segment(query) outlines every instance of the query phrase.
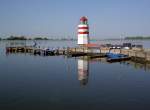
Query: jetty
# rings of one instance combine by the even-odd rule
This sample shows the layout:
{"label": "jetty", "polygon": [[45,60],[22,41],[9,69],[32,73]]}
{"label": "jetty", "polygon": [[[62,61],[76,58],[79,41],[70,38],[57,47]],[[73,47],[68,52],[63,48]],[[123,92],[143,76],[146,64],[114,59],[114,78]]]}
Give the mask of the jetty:
{"label": "jetty", "polygon": [[88,56],[88,58],[97,58],[106,57],[108,62],[128,60],[131,60],[139,62],[146,62],[150,63],[150,49],[142,49],[136,48],[128,49],[118,48],[120,49],[115,48],[115,49],[108,47],[90,48],[81,46],[75,47],[58,48],[52,49],[45,48],[41,48],[30,46],[18,46],[14,47],[6,47],[6,52],[7,54],[14,53],[30,53],[34,55],[50,56],[61,55],[65,55],[69,57],[75,57],[84,56]]}

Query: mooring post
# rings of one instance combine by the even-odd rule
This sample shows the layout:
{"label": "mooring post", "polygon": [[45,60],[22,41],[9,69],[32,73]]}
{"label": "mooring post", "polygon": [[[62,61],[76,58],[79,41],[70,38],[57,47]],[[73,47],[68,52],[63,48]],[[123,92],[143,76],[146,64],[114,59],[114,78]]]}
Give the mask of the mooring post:
{"label": "mooring post", "polygon": [[135,57],[137,57],[137,52],[135,50]]}
{"label": "mooring post", "polygon": [[67,54],[69,54],[69,47],[67,47]]}
{"label": "mooring post", "polygon": [[110,47],[109,50],[109,54],[111,50],[111,49]]}
{"label": "mooring post", "polygon": [[129,50],[127,52],[129,57]]}
{"label": "mooring post", "polygon": [[58,45],[57,54],[61,53],[59,51],[59,47]]}
{"label": "mooring post", "polygon": [[101,54],[101,48],[99,48],[100,52]]}
{"label": "mooring post", "polygon": [[147,61],[147,53],[145,51],[145,61]]}

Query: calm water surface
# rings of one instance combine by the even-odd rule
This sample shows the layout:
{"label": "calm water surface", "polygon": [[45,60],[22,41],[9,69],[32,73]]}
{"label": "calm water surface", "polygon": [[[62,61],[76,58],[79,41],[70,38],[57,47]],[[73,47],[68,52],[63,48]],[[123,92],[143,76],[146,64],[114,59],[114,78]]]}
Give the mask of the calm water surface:
{"label": "calm water surface", "polygon": [[[128,61],[129,62],[117,63],[107,63],[104,59],[86,60],[86,58],[67,58],[63,56],[50,56],[46,57],[38,56],[34,56],[30,54],[5,54],[5,47],[8,42],[0,42],[0,81],[0,110],[101,110],[130,110],[134,109],[139,110],[150,110],[150,65],[146,64],[140,64]],[[44,45],[43,44],[51,46],[57,45],[62,46],[70,45],[74,46],[75,42],[73,43],[69,42],[52,42],[42,43],[41,41],[40,45]]]}

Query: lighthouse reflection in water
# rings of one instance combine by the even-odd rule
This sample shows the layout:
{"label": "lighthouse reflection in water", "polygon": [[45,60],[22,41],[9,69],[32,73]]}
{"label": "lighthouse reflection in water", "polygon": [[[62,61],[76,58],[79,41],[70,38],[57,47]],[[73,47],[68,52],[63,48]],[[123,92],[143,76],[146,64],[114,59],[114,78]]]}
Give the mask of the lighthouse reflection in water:
{"label": "lighthouse reflection in water", "polygon": [[84,86],[85,85],[88,83],[89,71],[89,64],[88,60],[82,59],[78,59],[78,79],[80,82],[80,84]]}

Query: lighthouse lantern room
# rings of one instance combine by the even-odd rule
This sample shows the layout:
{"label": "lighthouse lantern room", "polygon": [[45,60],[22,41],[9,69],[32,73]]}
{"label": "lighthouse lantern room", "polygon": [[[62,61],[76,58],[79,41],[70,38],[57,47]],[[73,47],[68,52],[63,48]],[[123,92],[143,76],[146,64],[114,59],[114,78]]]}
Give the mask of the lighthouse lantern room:
{"label": "lighthouse lantern room", "polygon": [[89,32],[88,19],[85,17],[81,17],[80,22],[78,26],[78,45],[84,45],[89,43]]}

